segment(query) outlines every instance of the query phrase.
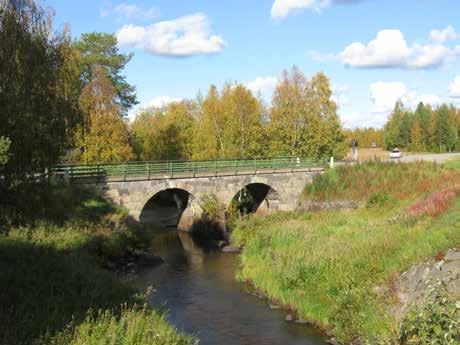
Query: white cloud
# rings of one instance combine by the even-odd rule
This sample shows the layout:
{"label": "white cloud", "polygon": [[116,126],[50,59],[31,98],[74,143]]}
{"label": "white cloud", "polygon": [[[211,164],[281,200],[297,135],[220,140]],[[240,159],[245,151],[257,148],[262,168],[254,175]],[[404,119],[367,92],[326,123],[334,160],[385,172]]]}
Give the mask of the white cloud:
{"label": "white cloud", "polygon": [[138,20],[136,19],[149,20],[158,17],[160,12],[158,8],[154,6],[147,8],[141,7],[135,4],[124,3],[120,3],[120,4],[106,8],[102,9],[100,13],[102,17],[106,17],[114,15],[120,20]]}
{"label": "white cloud", "polygon": [[410,53],[410,52],[403,34],[398,30],[383,30],[378,33],[376,38],[372,40],[366,45],[362,43],[358,42],[353,43],[346,47],[342,53],[340,53],[340,57],[343,63],[348,66],[359,67],[363,68],[370,67],[392,67],[404,64]]}
{"label": "white cloud", "polygon": [[388,113],[394,108],[395,104],[398,100],[402,100],[405,104],[407,101],[408,91],[404,83],[400,82],[383,82],[379,81],[371,84],[370,87],[370,97],[373,104],[373,113]]}
{"label": "white cloud", "polygon": [[180,102],[183,100],[182,98],[166,96],[159,96],[154,98],[144,106],[140,107],[143,108],[148,108],[152,107],[157,108],[161,108],[171,103]]}
{"label": "white cloud", "polygon": [[336,84],[338,85],[333,85],[332,88],[333,94],[331,98],[337,104],[339,108],[345,107],[345,106],[349,105],[349,94],[351,90],[350,86],[346,84]]}
{"label": "white cloud", "polygon": [[311,50],[307,52],[307,56],[311,58],[314,61],[323,62],[327,61],[331,61],[340,60],[340,59],[336,54],[326,53],[326,54],[313,50]]}
{"label": "white cloud", "polygon": [[158,55],[183,57],[197,55],[219,53],[225,46],[224,40],[220,36],[212,35],[209,21],[205,14],[200,13],[181,17],[174,20],[160,22],[147,26],[143,26],[125,25],[118,31],[117,36],[120,46],[128,46],[141,48],[150,53]]}
{"label": "white cloud", "polygon": [[283,19],[291,14],[299,12],[308,9],[320,13],[324,9],[334,4],[350,4],[360,2],[364,0],[275,0],[272,6],[271,13],[272,18],[277,19]]}
{"label": "white cloud", "polygon": [[366,113],[358,111],[352,111],[348,112],[341,112],[340,116],[343,126],[347,128],[355,128],[372,127],[377,128],[382,127],[385,123],[387,119],[387,114],[378,113],[370,115]]}
{"label": "white cloud", "polygon": [[330,54],[323,54],[316,52],[310,52],[310,57],[315,60],[321,61],[330,60],[337,58],[346,66],[360,68],[398,68],[418,70],[423,69],[438,68],[454,61],[460,54],[460,46],[450,47],[445,46],[442,42],[448,39],[450,30],[431,33],[430,37],[431,43],[425,45],[415,44],[409,46],[401,30],[391,29],[379,31],[376,37],[366,44],[361,42],[355,42],[349,45],[340,53],[336,55]]}
{"label": "white cloud", "polygon": [[301,10],[307,9],[311,9],[316,11],[320,11],[324,8],[329,6],[331,2],[330,0],[275,0],[272,6],[271,13],[272,18],[283,19],[287,17],[288,15]]}
{"label": "white cloud", "polygon": [[381,81],[370,84],[370,97],[373,104],[373,108],[372,112],[375,113],[389,114],[394,108],[395,104],[399,99],[403,102],[405,106],[415,109],[417,105],[421,102],[435,106],[439,105],[444,101],[438,95],[428,94],[423,94],[419,95],[416,90],[409,90],[403,82],[384,82]]}
{"label": "white cloud", "polygon": [[449,40],[453,40],[459,37],[459,34],[457,34],[453,26],[449,25],[448,27],[442,30],[432,30],[429,37],[432,42],[436,43],[441,44]]}
{"label": "white cloud", "polygon": [[247,88],[252,91],[256,95],[260,93],[260,94],[267,95],[273,93],[274,90],[278,82],[278,78],[274,76],[269,76],[267,77],[258,77],[254,80],[246,84]]}
{"label": "white cloud", "polygon": [[450,97],[455,98],[460,98],[460,76],[457,76],[454,80],[450,85],[449,92]]}

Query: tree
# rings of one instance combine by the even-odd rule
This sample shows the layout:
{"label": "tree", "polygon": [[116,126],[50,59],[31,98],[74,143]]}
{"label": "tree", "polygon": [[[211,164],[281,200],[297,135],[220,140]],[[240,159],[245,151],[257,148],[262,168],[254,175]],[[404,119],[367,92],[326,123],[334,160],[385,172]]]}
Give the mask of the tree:
{"label": "tree", "polygon": [[223,131],[223,140],[225,143],[225,152],[222,158],[248,158],[260,156],[262,147],[263,129],[261,124],[262,108],[258,100],[253,95],[251,91],[241,84],[227,85],[222,92],[221,100],[222,116],[225,120],[226,124]]}
{"label": "tree", "polygon": [[3,137],[0,137],[0,168],[4,166],[8,161],[9,157],[9,153],[8,153],[11,142],[9,139],[10,138],[5,137],[1,136]]}
{"label": "tree", "polygon": [[284,71],[281,79],[276,88],[271,108],[268,129],[270,140],[270,155],[275,156],[285,155],[318,158],[330,157],[332,155],[339,157],[344,153],[344,139],[339,119],[337,113],[337,105],[331,99],[332,93],[328,78],[322,73],[316,74],[310,82],[295,65],[290,72]]}
{"label": "tree", "polygon": [[423,149],[427,149],[430,145],[430,123],[432,114],[432,110],[431,107],[429,107],[425,106],[421,101],[418,105],[416,110],[414,114],[414,118],[417,119],[420,125],[422,132],[422,147]]}
{"label": "tree", "polygon": [[113,34],[93,32],[94,33],[84,33],[81,37],[75,44],[76,49],[80,51],[82,58],[82,79],[85,85],[91,82],[94,70],[102,67],[108,77],[113,84],[115,88],[116,95],[115,100],[119,108],[121,114],[126,115],[129,109],[138,103],[135,91],[135,87],[131,85],[126,81],[126,77],[121,74],[126,65],[132,58],[133,54],[123,54],[119,53],[116,36]]}
{"label": "tree", "polygon": [[195,148],[193,156],[194,159],[216,159],[225,156],[225,147],[223,135],[225,130],[226,120],[223,113],[220,100],[220,96],[215,85],[211,85],[209,89],[208,93],[202,103],[202,108],[195,136]]}
{"label": "tree", "polygon": [[119,104],[115,101],[116,95],[116,91],[112,83],[102,69],[95,69],[92,74],[92,81],[86,85],[82,92],[80,100],[81,107],[85,115],[84,125],[81,127],[77,136],[77,146],[81,154],[80,160],[86,163],[103,162],[121,162],[129,160],[134,157],[133,153],[129,140],[129,133],[127,125],[124,120],[119,115]]}
{"label": "tree", "polygon": [[308,122],[307,115],[306,90],[307,80],[303,73],[295,66],[289,72],[285,70],[275,90],[270,111],[270,119],[268,128],[270,139],[270,155],[275,156],[296,156],[300,155],[300,147],[301,137],[307,127]]}
{"label": "tree", "polygon": [[79,81],[79,77],[69,72],[76,61],[66,52],[71,43],[68,33],[52,32],[52,15],[31,1],[7,1],[0,6],[0,83],[0,136],[8,137],[11,141],[9,148],[9,159],[3,170],[4,182],[11,184],[22,181],[38,172],[43,172],[57,162],[68,146],[69,133],[73,133],[73,126],[79,121],[78,95],[70,91]]}
{"label": "tree", "polygon": [[410,141],[411,143],[410,147],[412,151],[422,151],[424,147],[423,140],[423,131],[418,118],[415,118],[412,124],[411,131]]}
{"label": "tree", "polygon": [[142,110],[132,124],[133,140],[133,144],[138,158],[144,160],[191,159],[193,152],[192,146],[195,121],[192,114],[196,106],[194,102],[186,101],[172,103],[160,109],[153,108]]}

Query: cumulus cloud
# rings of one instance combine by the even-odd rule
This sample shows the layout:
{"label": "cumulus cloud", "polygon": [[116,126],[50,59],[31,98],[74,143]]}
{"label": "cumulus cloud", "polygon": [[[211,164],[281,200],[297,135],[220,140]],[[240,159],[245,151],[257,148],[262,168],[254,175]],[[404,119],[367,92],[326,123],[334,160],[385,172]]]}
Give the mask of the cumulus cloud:
{"label": "cumulus cloud", "polygon": [[210,54],[219,53],[224,48],[225,44],[224,40],[219,36],[211,34],[211,27],[208,19],[206,15],[202,13],[195,14],[181,17],[174,20],[160,22],[147,26],[124,25],[117,33],[117,38],[120,46],[141,48],[150,53],[157,55],[182,57],[205,54]]}
{"label": "cumulus cloud", "polygon": [[319,13],[325,8],[329,7],[333,4],[349,4],[359,2],[364,0],[275,0],[272,6],[271,13],[272,18],[279,19],[283,19],[292,14],[307,9],[312,10]]}
{"label": "cumulus cloud", "polygon": [[159,96],[152,99],[152,100],[142,107],[143,108],[152,108],[150,107],[157,108],[161,108],[171,103],[180,102],[183,100],[182,98],[166,96]]}
{"label": "cumulus cloud", "polygon": [[453,40],[459,37],[459,34],[457,34],[453,26],[449,25],[448,27],[442,30],[436,30],[436,29],[431,31],[429,36],[431,41],[436,43],[441,44],[449,40]]}
{"label": "cumulus cloud", "polygon": [[435,106],[440,105],[442,101],[441,97],[431,94],[423,94],[419,95],[417,91],[408,89],[404,83],[400,82],[386,82],[378,81],[370,85],[370,97],[373,104],[373,113],[388,114],[393,110],[396,102],[400,100],[407,106],[413,109],[421,102]]}
{"label": "cumulus cloud", "polygon": [[309,55],[313,60],[322,61],[332,60],[336,59],[342,62],[345,66],[359,68],[399,68],[415,70],[438,68],[454,61],[460,54],[460,45],[449,47],[444,44],[445,41],[453,38],[451,26],[444,30],[433,30],[430,35],[430,43],[423,45],[417,44],[409,45],[401,31],[396,29],[389,29],[378,32],[375,38],[366,43],[359,42],[355,42],[347,46],[343,51],[338,54],[324,54],[316,52],[310,52]]}
{"label": "cumulus cloud", "polygon": [[455,98],[459,98],[460,100],[460,76],[457,76],[454,80],[450,85],[449,92],[450,97]]}
{"label": "cumulus cloud", "polygon": [[351,90],[351,89],[350,85],[344,84],[336,84],[338,85],[333,85],[332,88],[333,94],[331,98],[339,107],[340,108],[349,105],[349,94]]}
{"label": "cumulus cloud", "polygon": [[340,118],[342,123],[344,127],[349,128],[355,128],[372,127],[377,128],[382,127],[385,123],[387,119],[387,114],[372,114],[371,117],[368,113],[357,111],[346,111],[340,113]]}
{"label": "cumulus cloud", "polygon": [[274,76],[269,76],[267,77],[258,77],[252,81],[247,83],[246,85],[249,90],[250,90],[255,94],[259,94],[266,95],[271,94],[274,90],[278,82],[278,78]]}
{"label": "cumulus cloud", "polygon": [[120,3],[120,4],[101,9],[100,13],[102,17],[116,16],[120,20],[135,20],[139,19],[144,20],[150,20],[159,16],[160,11],[156,6],[152,6],[148,8],[140,7],[139,5],[127,3]]}
{"label": "cumulus cloud", "polygon": [[372,40],[366,45],[360,42],[353,43],[346,47],[340,55],[341,60],[345,65],[349,66],[365,68],[368,67],[390,67],[399,66],[405,63],[410,53],[410,52],[403,34],[398,30],[383,30],[378,33],[376,38]]}

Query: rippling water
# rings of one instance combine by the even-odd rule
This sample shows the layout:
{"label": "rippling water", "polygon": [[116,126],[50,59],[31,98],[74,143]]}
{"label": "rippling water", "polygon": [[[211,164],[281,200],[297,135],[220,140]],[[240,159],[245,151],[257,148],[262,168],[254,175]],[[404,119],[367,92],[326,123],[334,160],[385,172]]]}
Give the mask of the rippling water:
{"label": "rippling water", "polygon": [[304,345],[314,345],[325,344],[324,339],[317,331],[305,326],[285,321],[286,312],[279,310],[270,310],[266,302],[244,292],[249,288],[235,281],[235,271],[238,259],[237,255],[224,253],[204,253],[194,245],[186,233],[171,232],[157,237],[152,246],[155,254],[162,256],[165,261],[162,265],[142,271],[134,283],[140,290],[152,286],[157,290],[148,300],[151,306],[168,310],[168,320],[182,331],[199,336],[201,345],[279,345],[283,344]]}

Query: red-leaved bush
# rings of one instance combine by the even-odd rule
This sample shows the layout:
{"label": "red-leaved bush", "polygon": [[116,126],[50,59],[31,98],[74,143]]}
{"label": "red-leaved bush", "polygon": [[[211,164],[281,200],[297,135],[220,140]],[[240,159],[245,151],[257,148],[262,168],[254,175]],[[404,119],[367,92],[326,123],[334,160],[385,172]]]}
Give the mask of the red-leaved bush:
{"label": "red-leaved bush", "polygon": [[413,216],[418,217],[426,215],[430,217],[437,217],[453,205],[460,190],[459,188],[452,188],[441,191],[432,193],[428,197],[419,200],[414,203],[408,210],[409,215]]}

